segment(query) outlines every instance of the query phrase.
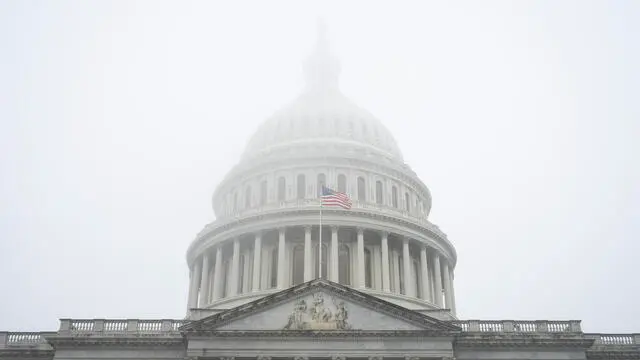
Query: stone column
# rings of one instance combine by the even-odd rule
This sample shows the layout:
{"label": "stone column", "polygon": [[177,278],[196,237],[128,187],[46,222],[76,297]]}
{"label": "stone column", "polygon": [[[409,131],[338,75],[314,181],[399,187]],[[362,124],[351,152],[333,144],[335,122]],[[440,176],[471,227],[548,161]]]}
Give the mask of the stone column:
{"label": "stone column", "polygon": [[278,266],[277,281],[277,289],[284,289],[286,286],[286,281],[287,277],[286,270],[287,272],[286,262],[285,255],[286,257],[285,248],[285,238],[286,228],[280,228],[279,231],[278,256],[277,262]]}
{"label": "stone column", "polygon": [[421,282],[422,289],[421,298],[426,301],[430,301],[430,293],[429,274],[427,256],[427,252],[426,247],[422,246],[420,253],[420,265],[422,281]]}
{"label": "stone column", "polygon": [[312,261],[312,253],[311,230],[312,230],[311,226],[304,226],[305,233],[304,246],[304,281],[306,282],[311,281],[313,276]]}
{"label": "stone column", "polygon": [[357,280],[358,278],[357,286],[360,288],[366,288],[365,275],[365,267],[364,244],[364,236],[362,228],[357,228],[357,254],[358,260],[357,264],[358,268],[357,274],[358,274]]}
{"label": "stone column", "polygon": [[331,226],[331,265],[330,276],[331,274],[330,280],[337,283],[339,282],[339,267],[338,230],[337,226]]}
{"label": "stone column", "polygon": [[197,308],[199,286],[202,272],[202,259],[196,259],[193,272],[194,275],[192,279],[192,285],[190,291],[190,295],[189,297],[191,301],[189,305],[190,308]]}
{"label": "stone column", "polygon": [[194,273],[194,269],[195,265],[190,268],[189,275],[189,288],[188,293],[187,312],[192,307],[194,290],[193,292],[194,285],[194,279],[195,275]]}
{"label": "stone column", "polygon": [[435,304],[439,307],[443,307],[442,286],[441,266],[439,256],[437,253],[434,256],[433,264],[434,268],[434,275],[435,281],[434,296]]}
{"label": "stone column", "polygon": [[253,265],[252,290],[254,292],[259,291],[261,287],[260,286],[261,265],[262,243],[262,235],[260,231],[255,234],[254,245],[254,249],[253,256],[254,254]]}
{"label": "stone column", "polygon": [[210,285],[209,278],[210,269],[209,260],[209,254],[205,251],[203,255],[202,271],[200,287],[199,307],[203,307],[208,304],[209,300],[208,298],[209,288],[209,283]]}
{"label": "stone column", "polygon": [[454,270],[452,265],[449,270],[449,276],[451,299],[451,312],[455,317],[456,313],[456,303],[455,299],[454,278]]}
{"label": "stone column", "polygon": [[451,310],[452,309],[451,286],[449,268],[448,261],[445,260],[442,265],[443,274],[443,283],[445,291],[445,307]]}
{"label": "stone column", "polygon": [[213,300],[218,300],[221,296],[222,286],[223,281],[222,276],[222,249],[221,245],[218,245],[216,251],[216,256],[214,268],[214,273],[213,292],[212,296]]}
{"label": "stone column", "polygon": [[409,240],[406,236],[403,239],[403,266],[405,295],[410,296],[415,296],[413,289],[415,282],[413,279],[411,268],[411,260],[409,249]]}
{"label": "stone column", "polygon": [[232,264],[229,296],[234,296],[238,293],[239,281],[239,267],[240,249],[240,245],[239,240],[237,237],[233,242],[233,251]]}
{"label": "stone column", "polygon": [[388,239],[388,232],[382,232],[381,237],[382,237],[381,241],[382,263],[382,288],[384,292],[390,292],[390,271],[389,262]]}

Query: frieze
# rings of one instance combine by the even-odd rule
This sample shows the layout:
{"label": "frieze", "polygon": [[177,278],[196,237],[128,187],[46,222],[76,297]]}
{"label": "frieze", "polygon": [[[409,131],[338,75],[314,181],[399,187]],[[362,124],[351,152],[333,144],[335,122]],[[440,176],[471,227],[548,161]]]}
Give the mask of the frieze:
{"label": "frieze", "polygon": [[334,297],[332,297],[332,304],[325,303],[324,294],[320,292],[313,294],[313,302],[308,305],[305,299],[300,299],[295,302],[293,311],[289,315],[287,324],[282,328],[285,330],[348,330],[352,328],[348,322],[348,312],[343,301],[339,301]]}

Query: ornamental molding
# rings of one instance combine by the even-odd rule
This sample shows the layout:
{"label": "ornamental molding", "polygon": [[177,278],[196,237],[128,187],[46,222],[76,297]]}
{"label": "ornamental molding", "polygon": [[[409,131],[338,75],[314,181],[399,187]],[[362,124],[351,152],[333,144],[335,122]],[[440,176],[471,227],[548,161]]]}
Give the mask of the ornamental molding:
{"label": "ornamental molding", "polygon": [[540,334],[509,334],[501,332],[493,334],[487,333],[480,335],[462,333],[458,335],[454,341],[454,348],[459,349],[478,349],[497,348],[501,349],[508,348],[574,348],[587,349],[592,346],[594,340],[585,338],[581,335],[562,335],[558,333]]}
{"label": "ornamental molding", "polygon": [[[213,223],[206,227],[191,244],[187,252],[187,259],[189,264],[193,263],[194,258],[208,248],[220,242],[248,233],[253,233],[258,230],[263,230],[280,226],[300,226],[309,225],[310,221],[316,221],[318,209],[314,207],[300,208],[285,208],[273,213],[254,214],[243,218],[234,219],[219,224]],[[326,209],[323,219],[324,225],[348,226],[361,225],[371,230],[382,231],[389,231],[394,234],[410,237],[421,242],[442,254],[455,266],[456,260],[456,254],[452,244],[445,238],[436,233],[432,230],[392,214],[384,214],[372,211],[363,211],[359,209],[344,210],[336,209]],[[396,226],[392,230],[388,224]]]}
{"label": "ornamental molding", "polygon": [[636,349],[624,350],[615,350],[611,351],[603,350],[587,350],[586,355],[586,359],[603,360],[636,360],[640,359],[640,347]]}
{"label": "ornamental molding", "polygon": [[0,359],[12,359],[27,358],[31,359],[36,358],[41,358],[52,359],[55,354],[55,350],[51,349],[47,350],[41,349],[17,348],[6,348],[4,349],[0,349]]}
{"label": "ornamental molding", "polygon": [[96,336],[98,334],[73,334],[70,336],[57,336],[47,337],[47,341],[56,348],[67,347],[93,347],[98,346],[103,347],[134,348],[152,346],[160,348],[184,348],[186,344],[184,337],[179,333],[175,333],[169,336],[157,334],[137,335],[131,335],[121,334],[112,337]]}
{"label": "ornamental molding", "polygon": [[[220,336],[325,336],[329,337],[340,336],[401,336],[452,335],[460,332],[461,328],[450,323],[421,314],[343,285],[335,283],[322,279],[317,279],[309,282],[300,284],[256,300],[250,303],[215,314],[200,320],[191,322],[179,328],[182,333],[195,333],[199,335]],[[300,320],[283,319],[284,325],[293,322],[294,326],[285,327],[281,330],[251,331],[216,330],[220,327],[242,317],[268,309],[296,298],[318,293],[322,291],[327,295],[336,297],[335,311],[339,314],[338,319],[343,325],[336,323],[330,331],[324,326],[317,328],[294,325],[308,319],[300,317]],[[343,299],[368,308],[374,311],[391,316],[397,319],[411,323],[423,329],[406,331],[384,330],[358,330],[350,329],[348,322],[348,314],[340,309],[340,303]],[[318,311],[326,309],[324,302],[318,302],[316,297],[312,307]],[[296,306],[302,309],[308,305],[298,302]]]}

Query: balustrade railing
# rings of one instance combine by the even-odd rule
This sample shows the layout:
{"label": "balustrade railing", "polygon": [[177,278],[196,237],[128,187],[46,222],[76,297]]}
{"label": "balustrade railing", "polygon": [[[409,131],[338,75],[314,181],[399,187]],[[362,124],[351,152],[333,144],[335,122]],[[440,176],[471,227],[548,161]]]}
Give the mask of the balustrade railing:
{"label": "balustrade railing", "polygon": [[0,348],[16,347],[41,348],[51,348],[44,337],[57,334],[54,332],[0,332]]}
{"label": "balustrade railing", "polygon": [[461,327],[463,332],[471,332],[496,333],[500,332],[529,333],[559,333],[568,332],[577,333],[581,332],[580,321],[548,321],[544,320],[534,321],[510,320],[492,320],[488,321],[482,320],[466,320],[464,321],[452,321],[454,325]]}
{"label": "balustrade railing", "polygon": [[616,345],[620,346],[631,345],[640,345],[640,334],[585,334],[585,338],[595,339],[594,345]]}
{"label": "balustrade railing", "polygon": [[185,324],[188,320],[139,320],[135,319],[123,320],[103,320],[99,319],[93,320],[86,320],[64,319],[61,322],[60,332],[83,333],[147,333],[151,334],[158,333],[163,333],[178,332],[179,327]]}
{"label": "balustrade railing", "polygon": [[[239,210],[231,214],[221,216],[220,220],[224,222],[228,222],[260,213],[261,214],[285,209],[304,208],[320,208],[320,199],[297,199],[295,200],[283,201],[276,203],[272,203],[246,209]],[[424,215],[418,216],[404,209],[394,207],[382,204],[356,201],[352,201],[352,209],[358,209],[371,210],[394,216],[402,217],[419,224],[427,228],[442,237],[447,237],[437,226],[429,222]],[[215,223],[207,224],[200,234],[204,233],[218,224]]]}

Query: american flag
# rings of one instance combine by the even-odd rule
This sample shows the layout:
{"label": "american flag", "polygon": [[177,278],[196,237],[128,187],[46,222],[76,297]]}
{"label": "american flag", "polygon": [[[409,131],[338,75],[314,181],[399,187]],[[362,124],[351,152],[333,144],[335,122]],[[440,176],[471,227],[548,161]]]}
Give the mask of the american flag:
{"label": "american flag", "polygon": [[333,190],[324,186],[322,188],[322,194],[321,199],[322,205],[333,206],[338,206],[342,208],[347,210],[351,208],[352,203],[350,199],[347,194]]}

